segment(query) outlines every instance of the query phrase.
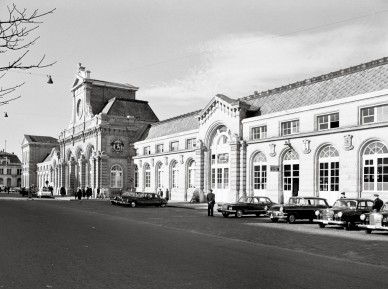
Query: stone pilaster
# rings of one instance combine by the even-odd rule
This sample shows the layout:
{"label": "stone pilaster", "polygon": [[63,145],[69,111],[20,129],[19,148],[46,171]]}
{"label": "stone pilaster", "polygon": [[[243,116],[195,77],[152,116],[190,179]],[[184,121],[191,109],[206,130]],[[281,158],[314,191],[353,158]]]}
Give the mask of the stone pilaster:
{"label": "stone pilaster", "polygon": [[230,191],[232,192],[236,192],[235,199],[238,200],[240,196],[240,156],[239,149],[240,145],[239,141],[232,141],[230,144],[230,170],[229,177]]}
{"label": "stone pilaster", "polygon": [[85,156],[82,154],[80,159],[78,160],[79,168],[79,187],[81,188],[85,188],[86,186],[86,163]]}
{"label": "stone pilaster", "polygon": [[204,187],[205,179],[204,181],[205,172],[204,149],[202,145],[202,144],[198,145],[197,144],[197,148],[195,151],[195,161],[196,165],[195,178],[195,186],[198,191],[200,195],[200,201],[203,202],[205,198],[204,197]]}
{"label": "stone pilaster", "polygon": [[68,179],[69,181],[68,186],[68,190],[70,195],[74,195],[76,191],[76,163],[73,157],[72,157],[70,161],[68,163]]}
{"label": "stone pilaster", "polygon": [[247,151],[247,146],[246,141],[242,140],[241,142],[240,140],[240,195],[242,196],[246,196],[247,194],[247,177],[246,179],[247,171],[246,157]]}

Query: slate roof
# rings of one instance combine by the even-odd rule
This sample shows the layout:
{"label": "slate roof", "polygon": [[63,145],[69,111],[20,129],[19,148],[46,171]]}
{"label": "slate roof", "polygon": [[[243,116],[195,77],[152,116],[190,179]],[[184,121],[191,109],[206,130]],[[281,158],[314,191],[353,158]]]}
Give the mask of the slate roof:
{"label": "slate roof", "polygon": [[380,59],[372,61],[367,63],[352,67],[309,79],[271,90],[258,93],[256,91],[254,95],[242,98],[240,100],[260,109],[258,115],[262,115],[296,108],[352,96],[384,89],[388,89],[388,57]]}
{"label": "slate roof", "polygon": [[199,127],[199,123],[196,117],[201,110],[196,111],[192,112],[182,115],[178,116],[162,121],[152,124],[148,130],[144,133],[140,140],[151,139],[164,136],[183,132],[198,129]]}
{"label": "slate roof", "polygon": [[29,143],[36,143],[34,142],[41,143],[50,143],[57,144],[58,142],[59,141],[55,138],[48,136],[38,136],[28,135],[24,135],[24,136]]}
{"label": "slate roof", "polygon": [[4,159],[6,156],[9,160],[11,164],[20,164],[21,162],[18,157],[17,155],[5,152],[0,152],[0,164],[3,164],[4,160]]}
{"label": "slate roof", "polygon": [[127,117],[128,116],[132,116],[139,120],[150,121],[155,122],[159,120],[149,105],[147,101],[135,100],[132,99],[116,98],[117,97],[110,99],[104,107],[101,112],[110,115]]}

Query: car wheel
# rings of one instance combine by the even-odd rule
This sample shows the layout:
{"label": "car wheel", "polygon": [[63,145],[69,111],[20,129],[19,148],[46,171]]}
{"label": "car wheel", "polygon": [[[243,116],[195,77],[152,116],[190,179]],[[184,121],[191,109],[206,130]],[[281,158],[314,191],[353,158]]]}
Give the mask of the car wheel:
{"label": "car wheel", "polygon": [[345,226],[344,227],[345,230],[348,231],[352,230],[353,226],[354,225],[350,222],[346,222]]}
{"label": "car wheel", "polygon": [[243,215],[243,211],[240,209],[239,208],[236,212],[236,214],[235,214],[237,218],[241,218]]}
{"label": "car wheel", "polygon": [[278,222],[278,219],[276,218],[271,218],[269,219],[273,222]]}
{"label": "car wheel", "polygon": [[292,224],[295,223],[296,219],[296,216],[294,214],[290,214],[287,219],[288,223]]}
{"label": "car wheel", "polygon": [[367,234],[371,234],[372,232],[372,230],[370,229],[366,229],[365,232]]}
{"label": "car wheel", "polygon": [[166,203],[165,205],[164,203],[159,206],[163,208],[166,207]]}
{"label": "car wheel", "polygon": [[225,212],[222,213],[223,217],[228,218],[229,214]]}
{"label": "car wheel", "polygon": [[320,223],[319,226],[319,228],[325,228],[326,225],[322,223]]}
{"label": "car wheel", "polygon": [[133,200],[130,204],[130,205],[132,208],[137,206],[136,205],[136,204]]}

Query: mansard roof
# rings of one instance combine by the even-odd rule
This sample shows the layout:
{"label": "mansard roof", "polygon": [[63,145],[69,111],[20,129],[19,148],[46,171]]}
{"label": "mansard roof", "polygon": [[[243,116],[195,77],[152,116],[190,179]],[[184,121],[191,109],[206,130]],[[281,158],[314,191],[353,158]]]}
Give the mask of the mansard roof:
{"label": "mansard roof", "polygon": [[58,140],[56,138],[48,136],[40,136],[28,135],[24,135],[25,139],[30,143],[50,143],[57,144],[58,142]]}
{"label": "mansard roof", "polygon": [[327,74],[266,91],[260,93],[256,92],[250,96],[239,99],[244,102],[259,109],[258,115],[267,114],[324,102],[380,90],[388,89],[388,57],[387,57]]}
{"label": "mansard roof", "polygon": [[138,120],[150,121],[155,122],[159,120],[149,105],[147,101],[144,101],[132,99],[120,98],[114,97],[108,101],[108,102],[103,108],[101,112],[108,115],[115,116],[122,116],[124,117],[131,116]]}
{"label": "mansard roof", "polygon": [[21,162],[18,157],[17,155],[9,153],[2,151],[0,153],[0,164],[3,164],[4,161],[5,163],[6,157],[9,162],[9,163],[14,164],[20,164]]}
{"label": "mansard roof", "polygon": [[200,110],[192,112],[182,115],[178,116],[158,122],[150,125],[149,129],[145,132],[141,138],[141,140],[151,139],[168,135],[194,130],[199,128],[199,124],[197,118],[198,113],[199,114]]}

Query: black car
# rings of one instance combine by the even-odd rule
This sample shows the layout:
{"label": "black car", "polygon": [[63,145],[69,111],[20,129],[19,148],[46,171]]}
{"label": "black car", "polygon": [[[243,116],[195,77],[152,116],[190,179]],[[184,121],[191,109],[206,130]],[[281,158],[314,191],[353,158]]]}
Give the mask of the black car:
{"label": "black car", "polygon": [[268,208],[275,204],[275,203],[271,201],[268,197],[258,196],[254,196],[252,197],[241,197],[237,203],[218,204],[218,208],[217,211],[221,213],[224,217],[228,217],[230,214],[234,214],[238,218],[242,217],[243,215],[254,214],[258,216],[265,214]]}
{"label": "black car", "polygon": [[369,199],[361,198],[342,198],[337,200],[334,204],[332,208],[323,210],[317,210],[316,213],[317,218],[314,222],[318,223],[320,228],[323,228],[327,225],[333,225],[342,226],[346,230],[350,230],[356,227],[356,225],[361,223],[360,217],[361,215],[372,211],[373,204],[373,200]]}
{"label": "black car", "polygon": [[167,204],[167,200],[163,198],[158,194],[154,193],[136,193],[135,195],[126,196],[126,197],[122,196],[122,205],[126,205],[131,207],[142,206],[148,206],[165,207]]}
{"label": "black car", "polygon": [[321,209],[329,208],[329,206],[326,199],[317,197],[290,197],[288,203],[281,205],[275,205],[268,209],[267,214],[270,218],[272,222],[276,222],[279,220],[285,220],[289,223],[294,223],[298,219],[308,219],[311,223],[315,217],[315,211]]}
{"label": "black car", "polygon": [[371,232],[375,230],[378,231],[388,231],[388,202],[386,202],[379,212],[373,211],[369,213],[361,214],[360,218],[361,224],[357,226],[359,227],[357,228],[364,229],[367,234],[373,233]]}

